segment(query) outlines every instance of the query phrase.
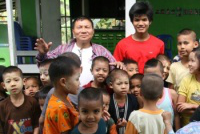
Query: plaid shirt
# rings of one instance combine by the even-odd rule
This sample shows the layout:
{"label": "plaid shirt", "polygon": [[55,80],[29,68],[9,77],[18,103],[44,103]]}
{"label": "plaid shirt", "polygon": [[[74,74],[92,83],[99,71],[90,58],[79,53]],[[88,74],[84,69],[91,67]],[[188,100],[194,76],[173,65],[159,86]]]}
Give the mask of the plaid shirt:
{"label": "plaid shirt", "polygon": [[[44,61],[46,59],[53,59],[66,52],[72,52],[72,48],[73,49],[76,42],[76,40],[74,39],[72,39],[69,44],[66,44],[60,45],[55,49],[51,51],[44,55],[37,54],[36,58],[38,63]],[[114,57],[112,55],[106,48],[101,45],[96,44],[92,43],[91,44],[93,53],[92,58],[93,60],[96,57],[100,56],[104,56],[104,57],[108,58],[111,63],[116,61]]]}

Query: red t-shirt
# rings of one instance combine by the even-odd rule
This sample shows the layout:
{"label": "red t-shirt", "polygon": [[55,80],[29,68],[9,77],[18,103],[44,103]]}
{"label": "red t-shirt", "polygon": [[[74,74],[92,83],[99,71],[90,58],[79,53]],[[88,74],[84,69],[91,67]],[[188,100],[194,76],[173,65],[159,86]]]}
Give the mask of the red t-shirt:
{"label": "red t-shirt", "polygon": [[146,41],[135,41],[132,37],[132,35],[129,36],[123,39],[117,44],[114,52],[114,56],[117,61],[121,61],[124,59],[130,59],[135,60],[138,64],[139,68],[139,72],[142,73],[143,73],[144,66],[147,60],[154,58],[159,54],[164,54],[164,42],[152,35],[150,35],[150,38]]}
{"label": "red t-shirt", "polygon": [[[108,87],[110,86],[106,85],[105,84],[107,92],[111,95],[114,93],[112,89]],[[89,88],[93,86],[91,85],[93,81],[90,81],[89,83],[83,86],[84,90],[85,88]]]}

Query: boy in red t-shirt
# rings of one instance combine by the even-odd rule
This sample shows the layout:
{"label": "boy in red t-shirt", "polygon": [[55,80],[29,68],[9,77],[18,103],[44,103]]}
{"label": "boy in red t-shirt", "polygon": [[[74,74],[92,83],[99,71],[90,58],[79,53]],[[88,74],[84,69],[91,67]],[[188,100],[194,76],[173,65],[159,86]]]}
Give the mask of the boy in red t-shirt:
{"label": "boy in red t-shirt", "polygon": [[140,73],[143,73],[144,66],[147,60],[154,58],[159,54],[163,54],[164,52],[164,45],[163,41],[148,33],[149,26],[150,26],[153,20],[153,11],[151,7],[148,3],[141,1],[135,3],[132,7],[129,12],[130,19],[135,29],[135,33],[123,39],[117,44],[114,52],[114,56],[117,61],[122,61],[125,59],[130,59],[135,60],[138,64]]}

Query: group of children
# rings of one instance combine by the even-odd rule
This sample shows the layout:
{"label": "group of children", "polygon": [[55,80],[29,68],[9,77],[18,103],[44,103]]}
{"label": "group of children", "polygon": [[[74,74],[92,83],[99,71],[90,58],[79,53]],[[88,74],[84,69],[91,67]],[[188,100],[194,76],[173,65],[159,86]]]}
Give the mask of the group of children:
{"label": "group of children", "polygon": [[[139,68],[138,63],[131,59],[123,59],[126,70],[115,68],[111,68],[109,59],[103,56],[93,57],[90,71],[93,76],[93,80],[86,84],[80,87],[80,83],[79,78],[82,72],[81,61],[79,57],[72,52],[67,52],[54,59],[48,59],[38,64],[40,72],[40,78],[31,76],[24,78],[23,73],[18,67],[14,66],[4,67],[0,65],[0,80],[1,84],[0,89],[0,134],[27,134],[31,133],[36,134],[89,134],[93,133],[98,134],[136,134],[140,133],[147,134],[164,134],[166,131],[165,126],[167,121],[175,131],[186,125],[191,121],[200,121],[200,115],[195,110],[199,110],[200,98],[200,52],[195,31],[188,29],[182,29],[177,36],[177,48],[180,61],[171,63],[168,57],[162,54],[147,61],[144,65],[144,69]],[[170,114],[168,121],[163,120],[162,113],[167,110]],[[145,73],[142,75],[138,70]]]}

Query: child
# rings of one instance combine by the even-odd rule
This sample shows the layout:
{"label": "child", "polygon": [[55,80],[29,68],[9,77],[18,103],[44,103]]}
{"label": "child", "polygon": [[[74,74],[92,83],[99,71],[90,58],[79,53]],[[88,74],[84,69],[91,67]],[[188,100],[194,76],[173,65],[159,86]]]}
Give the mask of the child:
{"label": "child", "polygon": [[160,97],[161,99],[163,91],[163,86],[164,84],[162,79],[163,78],[156,74],[146,74],[142,80],[141,89],[141,95],[143,99],[144,106],[142,109],[135,111],[132,112],[129,118],[126,129],[125,134],[136,134],[140,133],[145,134],[164,134],[165,128],[161,114],[165,111],[158,108],[157,108],[156,104]]}
{"label": "child", "polygon": [[3,130],[5,134],[22,133],[26,134],[29,133],[38,133],[39,131],[39,127],[38,121],[40,114],[40,108],[36,99],[28,96],[24,95],[22,91],[23,87],[23,76],[22,72],[18,67],[14,66],[10,66],[6,68],[5,68],[3,72],[3,86],[10,94],[11,95],[4,100],[0,102],[0,122],[3,128]]}
{"label": "child", "polygon": [[69,133],[69,132],[78,122],[78,114],[75,109],[70,100],[68,97],[68,94],[77,94],[80,84],[79,79],[81,71],[80,66],[79,64],[70,58],[69,58],[62,56],[54,60],[51,64],[49,68],[49,75],[55,89],[49,101],[45,116],[43,134],[52,134]]}
{"label": "child", "polygon": [[[106,131],[107,133],[105,134],[117,134],[116,126],[114,121],[111,117],[110,119],[106,121]],[[108,92],[106,90],[102,89],[101,92],[102,90],[103,98],[103,111],[107,111],[108,113],[110,102],[110,96]]]}
{"label": "child", "polygon": [[[6,91],[2,86],[2,84],[0,84],[0,101],[4,100],[8,95],[7,96]],[[3,81],[2,74],[3,70],[7,67],[4,66],[1,66],[0,64],[0,83],[4,82]]]}
{"label": "child", "polygon": [[[45,100],[44,106],[39,120],[40,124],[40,127],[43,127],[44,123],[44,120],[47,107],[49,100],[55,89],[56,88],[52,88],[47,95],[46,99]],[[75,53],[71,52],[65,52],[67,53],[63,53],[63,54],[59,56],[63,56],[73,59],[76,63],[77,61],[77,63],[80,67],[81,69],[81,63],[80,59]],[[78,98],[77,100],[77,95],[68,94],[68,96],[72,102],[72,104],[76,105],[77,107],[77,102]]]}
{"label": "child", "polygon": [[37,91],[38,93],[40,86],[40,82],[38,78],[34,77],[28,77],[24,80],[24,84],[25,90],[24,91],[27,96],[29,96],[34,97]]}
{"label": "child", "polygon": [[40,63],[39,67],[40,75],[40,79],[44,87],[45,86],[52,85],[50,80],[48,71],[49,69],[50,64],[53,62],[53,59],[48,59],[44,60],[44,61]]}
{"label": "child", "polygon": [[133,76],[135,74],[139,72],[138,69],[138,65],[136,61],[129,59],[124,59],[123,62],[125,64],[127,71],[127,72],[129,76],[129,78]]}
{"label": "child", "polygon": [[38,92],[36,94],[36,98],[38,99],[41,111],[43,110],[44,103],[48,93],[52,88],[52,86],[44,86],[46,87],[42,87],[42,89]]}
{"label": "child", "polygon": [[[180,120],[179,115],[176,110],[176,104],[178,96],[176,92],[172,89],[166,88],[163,89],[163,94],[161,98],[159,99],[157,103],[157,107],[166,111],[170,112],[172,116],[171,122],[172,126],[175,121],[175,127],[177,131],[180,127]],[[163,66],[161,62],[159,60],[155,59],[151,59],[147,61],[144,68],[144,74],[153,73],[157,74],[158,75],[163,78],[164,78],[163,71]]]}
{"label": "child", "polygon": [[83,86],[83,88],[93,87],[95,88],[99,88],[108,89],[106,90],[110,93],[108,94],[112,94],[114,92],[107,86],[106,81],[106,79],[108,76],[110,70],[109,65],[109,61],[106,57],[100,56],[96,57],[95,57],[92,62],[91,71],[94,78],[94,80],[89,82],[89,83]]}
{"label": "child", "polygon": [[106,125],[102,118],[103,108],[103,97],[101,91],[101,89],[90,87],[92,88],[87,88],[81,91],[79,95],[78,96],[78,108],[81,122],[72,130],[70,134],[106,134]]}
{"label": "child", "polygon": [[129,90],[129,79],[128,74],[126,71],[118,69],[115,69],[111,72],[110,77],[110,87],[113,89],[114,93],[111,97],[109,112],[114,121],[117,126],[118,130],[117,130],[119,134],[124,134],[126,124],[130,114],[133,110],[137,110],[139,106],[136,97],[130,94],[128,94]]}
{"label": "child", "polygon": [[189,119],[194,112],[196,108],[200,105],[200,90],[199,92],[200,86],[200,64],[200,51],[195,50],[191,52],[189,56],[189,68],[190,74],[184,78],[183,79],[181,82],[180,87],[178,91],[179,96],[178,97],[177,107],[177,111],[181,113],[183,125],[185,125],[189,123]]}
{"label": "child", "polygon": [[158,55],[156,59],[158,59],[163,65],[163,75],[164,79],[163,77],[164,81],[164,87],[168,87],[168,82],[166,82],[167,76],[168,78],[171,63],[170,59],[165,55],[161,54],[159,55]]}
{"label": "child", "polygon": [[179,32],[177,37],[178,43],[177,45],[178,53],[181,59],[181,61],[177,62],[171,64],[170,68],[169,75],[166,81],[169,83],[169,88],[174,89],[175,89],[177,92],[180,85],[181,80],[188,74],[189,74],[188,64],[189,60],[189,55],[193,48],[197,48],[198,44],[198,42],[196,40],[196,33],[192,30],[188,29],[184,29]]}
{"label": "child", "polygon": [[143,104],[142,99],[140,95],[140,91],[142,79],[144,76],[143,74],[137,73],[138,74],[134,74],[130,79],[130,90],[131,94],[134,94],[137,98],[140,108],[144,107],[143,106]]}

